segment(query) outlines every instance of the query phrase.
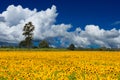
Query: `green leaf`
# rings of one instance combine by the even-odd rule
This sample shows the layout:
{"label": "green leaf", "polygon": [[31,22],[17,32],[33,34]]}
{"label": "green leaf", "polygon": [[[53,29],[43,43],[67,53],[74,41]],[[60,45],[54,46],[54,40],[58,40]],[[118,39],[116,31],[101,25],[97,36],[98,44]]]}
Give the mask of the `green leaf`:
{"label": "green leaf", "polygon": [[76,72],[71,72],[73,73],[69,75],[68,78],[70,80],[77,80],[76,76]]}

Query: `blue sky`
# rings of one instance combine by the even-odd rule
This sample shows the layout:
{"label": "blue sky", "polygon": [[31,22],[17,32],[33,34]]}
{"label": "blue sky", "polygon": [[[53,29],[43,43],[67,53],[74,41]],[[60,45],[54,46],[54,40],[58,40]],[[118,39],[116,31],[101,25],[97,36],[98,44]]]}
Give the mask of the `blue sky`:
{"label": "blue sky", "polygon": [[8,6],[12,4],[16,5],[20,5],[25,8],[27,7],[31,9],[37,8],[35,9],[40,10],[44,10],[52,6],[53,4],[56,5],[59,15],[57,18],[57,22],[55,23],[61,23],[63,22],[68,24],[72,24],[74,26],[73,29],[76,27],[80,26],[80,27],[84,29],[85,25],[89,24],[93,24],[98,25],[102,28],[106,29],[110,29],[114,27],[118,29],[119,29],[119,26],[117,25],[112,26],[110,25],[117,21],[120,21],[120,1],[118,0],[108,0],[110,1],[106,0],[75,0],[77,1],[69,0],[0,0],[0,12],[5,11]]}
{"label": "blue sky", "polygon": [[51,42],[51,46],[65,46],[65,47],[72,43],[76,45],[74,46],[81,47],[98,46],[102,47],[115,48],[120,48],[120,1],[118,0],[91,0],[75,0],[77,1],[69,0],[0,0],[0,42],[17,43],[19,43],[22,39],[23,41],[22,33],[22,29],[25,23],[29,22],[27,21],[32,21],[35,26],[34,37],[35,40],[40,40],[47,39]]}

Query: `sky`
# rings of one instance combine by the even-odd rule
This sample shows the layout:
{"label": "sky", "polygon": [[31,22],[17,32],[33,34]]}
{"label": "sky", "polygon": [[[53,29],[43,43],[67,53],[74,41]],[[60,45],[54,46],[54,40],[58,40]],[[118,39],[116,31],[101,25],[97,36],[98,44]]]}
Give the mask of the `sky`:
{"label": "sky", "polygon": [[29,21],[33,20],[35,21],[32,21],[36,28],[34,32],[34,39],[37,40],[47,39],[51,42],[51,46],[59,46],[57,45],[63,46],[67,46],[72,43],[76,45],[78,47],[87,47],[96,46],[112,48],[120,48],[120,21],[120,9],[119,11],[120,5],[120,1],[118,0],[78,0],[72,1],[74,0],[0,0],[0,42],[5,42],[14,43],[14,42],[18,43],[23,39],[22,35],[20,35],[22,32],[22,26]]}

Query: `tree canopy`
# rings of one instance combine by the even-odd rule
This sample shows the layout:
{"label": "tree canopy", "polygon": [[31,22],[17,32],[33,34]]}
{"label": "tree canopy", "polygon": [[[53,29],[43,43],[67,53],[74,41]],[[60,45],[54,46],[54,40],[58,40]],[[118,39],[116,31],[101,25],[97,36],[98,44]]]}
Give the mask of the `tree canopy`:
{"label": "tree canopy", "polygon": [[75,48],[74,44],[70,44],[68,48],[70,50],[74,50]]}
{"label": "tree canopy", "polygon": [[29,48],[32,46],[33,32],[35,28],[33,24],[31,23],[33,22],[29,22],[26,24],[25,25],[23,29],[23,35],[25,36],[25,40],[21,41],[19,45],[19,46],[23,46]]}
{"label": "tree canopy", "polygon": [[47,41],[46,40],[42,40],[39,45],[40,48],[49,48],[49,45]]}

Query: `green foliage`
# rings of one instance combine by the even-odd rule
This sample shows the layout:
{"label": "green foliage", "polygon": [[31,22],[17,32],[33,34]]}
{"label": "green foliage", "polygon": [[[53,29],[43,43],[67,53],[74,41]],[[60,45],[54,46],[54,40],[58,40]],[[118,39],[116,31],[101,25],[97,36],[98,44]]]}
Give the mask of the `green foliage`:
{"label": "green foliage", "polygon": [[49,48],[49,45],[47,41],[46,40],[42,40],[39,45],[40,48]]}
{"label": "green foliage", "polygon": [[46,80],[53,80],[51,78],[47,78]]}
{"label": "green foliage", "polygon": [[20,42],[19,45],[20,48],[23,47],[27,46],[26,45],[26,44],[25,40],[24,40]]}
{"label": "green foliage", "polygon": [[81,75],[83,79],[84,80],[85,80],[85,71],[83,71]]}
{"label": "green foliage", "polygon": [[99,74],[96,74],[97,80],[101,80],[100,79],[98,75]]}
{"label": "green foliage", "polygon": [[118,79],[119,80],[120,80],[120,74],[119,72]]}
{"label": "green foliage", "polygon": [[32,45],[33,32],[35,27],[34,26],[33,24],[32,26],[32,22],[30,22],[26,24],[25,25],[23,29],[23,35],[25,36],[25,40],[24,40],[19,43],[19,47],[25,47],[30,48]]}
{"label": "green foliage", "polygon": [[6,78],[2,76],[1,78],[0,76],[0,80],[7,80],[7,78]]}
{"label": "green foliage", "polygon": [[24,78],[20,77],[19,79],[22,80],[26,80]]}
{"label": "green foliage", "polygon": [[73,73],[69,75],[68,78],[70,80],[77,80],[76,76],[75,78],[76,74],[75,72],[71,72]]}
{"label": "green foliage", "polygon": [[75,50],[75,48],[74,44],[69,44],[71,45],[67,48],[70,50]]}

